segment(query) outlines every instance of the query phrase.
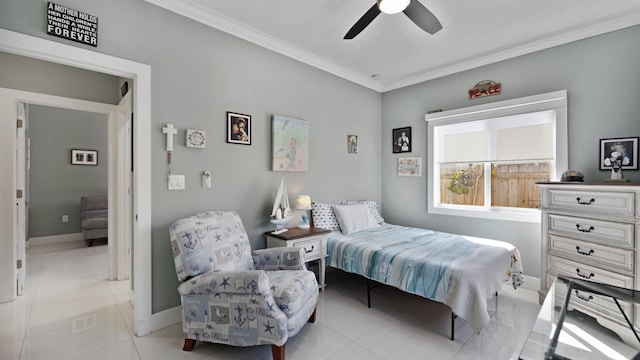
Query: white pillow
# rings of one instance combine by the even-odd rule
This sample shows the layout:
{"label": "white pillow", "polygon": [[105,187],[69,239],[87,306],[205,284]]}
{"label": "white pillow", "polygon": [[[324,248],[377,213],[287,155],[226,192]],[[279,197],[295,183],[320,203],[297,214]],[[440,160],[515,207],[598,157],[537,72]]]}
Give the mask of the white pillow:
{"label": "white pillow", "polygon": [[376,220],[377,223],[381,223],[385,221],[384,220],[380,214],[376,202],[371,200],[363,200],[359,201],[343,201],[342,203],[343,205],[362,204],[366,204],[369,208],[369,209]]}
{"label": "white pillow", "polygon": [[348,234],[368,229],[379,227],[379,225],[366,204],[358,204],[354,205],[334,205],[334,212],[339,223],[341,232],[344,234]]}

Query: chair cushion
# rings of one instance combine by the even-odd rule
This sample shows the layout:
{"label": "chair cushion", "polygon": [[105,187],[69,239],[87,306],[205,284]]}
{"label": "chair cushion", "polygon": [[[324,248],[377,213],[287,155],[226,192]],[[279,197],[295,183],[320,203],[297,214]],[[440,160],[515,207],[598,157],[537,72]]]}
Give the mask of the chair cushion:
{"label": "chair cushion", "polygon": [[218,211],[198,214],[190,217],[174,221],[169,228],[171,243],[177,275],[181,282],[193,276],[220,271],[245,270],[253,270],[253,265],[249,240],[239,215],[232,211]]}
{"label": "chair cushion", "polygon": [[88,218],[81,221],[81,227],[84,229],[88,229],[107,228],[108,226],[108,218],[106,217],[103,217],[99,218]]}
{"label": "chair cushion", "polygon": [[108,197],[105,195],[101,196],[89,196],[81,197],[81,210],[86,210],[107,209],[108,207]]}
{"label": "chair cushion", "polygon": [[300,247],[277,247],[273,248],[269,248],[252,251],[252,255],[254,264],[254,269],[259,270],[271,271],[280,270],[306,270],[306,265],[304,261],[304,248]]}
{"label": "chair cushion", "polygon": [[277,271],[267,271],[266,273],[269,279],[269,283],[276,303],[281,310],[289,317],[293,316],[297,312],[318,292],[318,284],[313,272],[306,270],[281,270]]}
{"label": "chair cushion", "polygon": [[96,218],[108,218],[108,209],[100,209],[98,210],[87,210],[81,211],[80,216],[81,214],[81,219]]}

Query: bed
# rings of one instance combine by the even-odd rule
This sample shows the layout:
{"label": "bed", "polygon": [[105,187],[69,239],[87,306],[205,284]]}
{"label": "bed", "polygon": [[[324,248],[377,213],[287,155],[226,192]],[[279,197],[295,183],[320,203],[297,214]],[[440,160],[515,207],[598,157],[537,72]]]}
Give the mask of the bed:
{"label": "bed", "polygon": [[[374,202],[346,202],[340,205],[332,204],[314,204],[314,225],[332,230],[327,236],[328,266],[359,275],[374,281],[445,304],[452,310],[452,318],[457,316],[465,320],[477,334],[481,329],[490,322],[486,301],[498,291],[504,282],[510,283],[516,288],[522,284],[522,270],[519,251],[515,246],[505,242],[390,224],[383,221]],[[334,211],[336,225],[332,221],[330,210]],[[454,330],[452,321],[452,340]]]}

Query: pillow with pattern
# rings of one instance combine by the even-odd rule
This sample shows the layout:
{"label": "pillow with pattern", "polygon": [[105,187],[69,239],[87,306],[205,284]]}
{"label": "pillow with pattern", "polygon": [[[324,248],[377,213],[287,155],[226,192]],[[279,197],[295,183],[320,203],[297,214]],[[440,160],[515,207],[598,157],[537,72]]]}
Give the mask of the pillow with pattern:
{"label": "pillow with pattern", "polygon": [[344,205],[365,204],[366,204],[378,224],[379,224],[385,221],[384,220],[379,211],[376,202],[372,200],[363,200],[359,201],[343,201],[342,204]]}
{"label": "pillow with pattern", "polygon": [[337,204],[332,204],[312,202],[313,209],[312,214],[312,218],[314,227],[330,230],[339,230],[340,228],[338,221],[334,213],[333,207]]}

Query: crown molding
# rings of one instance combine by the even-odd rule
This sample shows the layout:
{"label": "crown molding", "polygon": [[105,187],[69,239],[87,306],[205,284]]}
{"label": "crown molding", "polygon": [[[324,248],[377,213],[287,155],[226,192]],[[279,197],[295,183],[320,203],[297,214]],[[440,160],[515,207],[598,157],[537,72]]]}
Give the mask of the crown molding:
{"label": "crown molding", "polygon": [[414,74],[403,79],[387,82],[382,87],[382,92],[393,90],[464,71],[524,55],[595,36],[633,26],[640,24],[640,10],[618,17],[604,20],[600,22],[577,28],[503,50],[471,59],[429,70],[418,74]]}
{"label": "crown molding", "polygon": [[304,63],[378,92],[382,92],[382,84],[372,79],[368,76],[362,76],[343,66],[317,55],[266,34],[256,29],[210,10],[189,0],[176,1],[172,0],[145,0],[145,1],[208,26],[219,30]]}
{"label": "crown molding", "polygon": [[498,62],[546,49],[640,24],[640,9],[614,18],[608,18],[596,23],[566,31],[525,43],[499,51],[477,56],[454,63],[412,74],[408,76],[385,82],[374,80],[368,76],[364,76],[346,67],[331,61],[316,54],[292,45],[249,26],[222,15],[189,0],[176,1],[172,0],[145,0],[145,1],[208,26],[227,33],[301,62],[381,93],[413,85],[430,80]]}

